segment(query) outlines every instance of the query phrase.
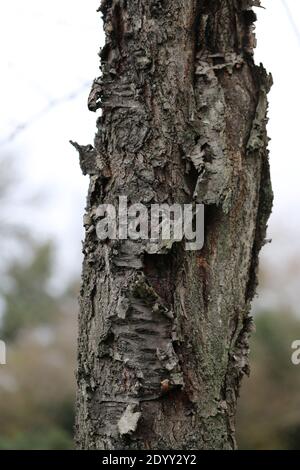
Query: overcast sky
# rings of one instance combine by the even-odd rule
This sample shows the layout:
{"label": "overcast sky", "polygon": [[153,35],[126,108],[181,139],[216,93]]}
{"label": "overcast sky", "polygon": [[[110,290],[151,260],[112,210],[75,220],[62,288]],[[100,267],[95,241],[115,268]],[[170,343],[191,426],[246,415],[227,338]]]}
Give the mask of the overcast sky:
{"label": "overcast sky", "polygon": [[[39,209],[19,213],[19,217],[24,217],[37,235],[45,237],[50,236],[56,239],[59,247],[60,271],[69,274],[80,270],[80,242],[82,235],[81,222],[88,180],[81,175],[76,153],[68,142],[71,138],[83,144],[92,143],[95,130],[96,115],[87,110],[86,103],[90,84],[99,73],[99,59],[97,54],[104,40],[100,14],[95,14],[101,0],[53,0],[46,4],[38,0],[1,0],[0,33],[1,73],[0,101],[1,105],[0,126],[0,153],[14,157],[21,181],[17,194],[20,201],[37,194]],[[298,135],[300,100],[300,56],[300,1],[294,0],[264,0],[266,10],[256,9],[259,17],[257,28],[258,47],[256,53],[257,62],[262,61],[268,70],[272,72],[275,84],[270,95],[270,120],[269,127],[272,177],[275,195],[275,206],[270,225],[269,235],[274,243],[265,248],[264,257],[276,265],[283,262],[287,251],[300,260],[299,247],[300,224],[299,213],[300,192]],[[288,6],[291,14],[290,19],[284,3]],[[25,124],[23,131],[14,132]]]}

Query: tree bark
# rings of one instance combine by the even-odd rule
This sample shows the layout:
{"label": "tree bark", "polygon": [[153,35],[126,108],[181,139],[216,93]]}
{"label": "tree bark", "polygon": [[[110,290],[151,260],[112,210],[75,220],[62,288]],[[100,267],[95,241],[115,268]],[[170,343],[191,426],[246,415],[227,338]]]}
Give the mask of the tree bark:
{"label": "tree bark", "polygon": [[[241,378],[248,370],[248,339],[251,329],[250,303],[257,286],[258,254],[265,240],[266,226],[272,205],[266,133],[267,96],[272,80],[262,66],[255,66],[253,59],[255,14],[251,7],[260,3],[256,0],[103,0],[100,9],[103,15],[106,43],[100,54],[102,77],[95,80],[89,99],[89,108],[94,111],[101,107],[94,147],[75,144],[79,151],[82,170],[91,177],[84,223],[86,227],[79,324],[78,371],[78,390],[76,438],[79,449],[232,449],[236,448],[234,420]],[[148,254],[143,243],[130,241],[98,241],[95,229],[98,204],[107,203],[118,204],[118,196],[126,195],[131,203],[188,203],[192,201],[205,204],[205,245],[201,251],[186,251],[182,241]]]}

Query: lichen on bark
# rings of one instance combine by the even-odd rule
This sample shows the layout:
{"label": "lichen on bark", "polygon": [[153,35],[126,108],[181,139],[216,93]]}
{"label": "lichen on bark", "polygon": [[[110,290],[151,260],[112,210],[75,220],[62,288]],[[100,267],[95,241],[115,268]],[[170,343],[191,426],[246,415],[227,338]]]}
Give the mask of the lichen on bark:
{"label": "lichen on bark", "polygon": [[[251,6],[259,6],[259,0],[102,0],[101,5],[106,41],[100,54],[102,75],[94,81],[88,104],[91,111],[102,110],[93,147],[74,144],[79,151],[82,171],[91,177],[84,222],[86,233],[80,302],[78,358],[78,389],[76,435],[78,448],[90,449],[235,449],[234,419],[241,378],[248,370],[248,337],[251,330],[250,303],[256,290],[258,257],[265,238],[266,226],[272,204],[266,133],[267,93],[272,81],[263,68],[254,65],[253,50],[255,43],[253,25],[256,18]],[[204,203],[206,207],[205,247],[200,251],[187,252],[183,242],[172,243],[169,248],[149,253],[142,242],[107,240],[101,243],[96,236],[97,208],[100,203],[116,203],[121,195],[127,195],[129,203]]]}

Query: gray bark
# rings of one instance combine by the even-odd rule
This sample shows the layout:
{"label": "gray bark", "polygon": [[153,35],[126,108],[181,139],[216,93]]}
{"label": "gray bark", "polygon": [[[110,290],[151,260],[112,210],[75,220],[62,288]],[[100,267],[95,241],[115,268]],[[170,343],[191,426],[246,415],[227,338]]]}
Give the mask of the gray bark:
{"label": "gray bark", "polygon": [[[251,7],[260,4],[257,0],[103,0],[100,8],[104,19],[106,42],[101,52],[102,74],[94,83],[89,99],[89,109],[102,109],[94,146],[78,146],[83,173],[91,176],[85,219],[86,233],[79,323],[78,370],[78,392],[76,434],[78,447],[85,449],[232,449],[236,447],[234,420],[241,378],[248,370],[248,339],[251,329],[250,303],[256,290],[258,256],[265,239],[266,227],[272,204],[266,133],[267,95],[272,78],[253,61],[255,15]],[[149,255],[141,242],[98,241],[95,230],[97,206],[101,203],[117,204],[119,195],[127,195],[131,203],[187,203],[194,201],[205,203],[205,246],[201,251],[187,252],[182,242]]]}

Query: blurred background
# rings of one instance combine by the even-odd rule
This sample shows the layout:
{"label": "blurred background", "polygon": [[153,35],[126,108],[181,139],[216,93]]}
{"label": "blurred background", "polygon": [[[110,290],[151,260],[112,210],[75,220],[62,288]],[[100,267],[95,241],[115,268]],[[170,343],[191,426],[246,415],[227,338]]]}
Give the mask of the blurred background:
{"label": "blurred background", "polygon": [[[99,73],[98,51],[104,40],[100,14],[95,14],[100,0],[54,0],[45,7],[39,0],[3,0],[0,7],[1,86],[0,91],[1,114],[0,121],[0,338],[7,343],[7,365],[0,366],[0,449],[70,449],[73,445],[72,440],[75,392],[77,298],[81,265],[82,218],[88,181],[81,174],[76,153],[68,141],[73,138],[82,144],[92,143],[97,116],[87,110],[86,101],[92,81]],[[239,447],[243,449],[300,449],[300,368],[291,363],[291,343],[300,337],[300,312],[298,306],[300,298],[300,230],[299,205],[300,199],[298,133],[298,110],[300,106],[300,3],[293,0],[264,0],[265,9],[256,9],[258,15],[256,60],[263,63],[273,75],[275,84],[270,94],[269,126],[271,163],[275,202],[268,235],[273,241],[264,248],[261,260],[259,293],[253,305],[257,331],[252,338],[251,377],[245,380],[242,389],[237,423]]]}

